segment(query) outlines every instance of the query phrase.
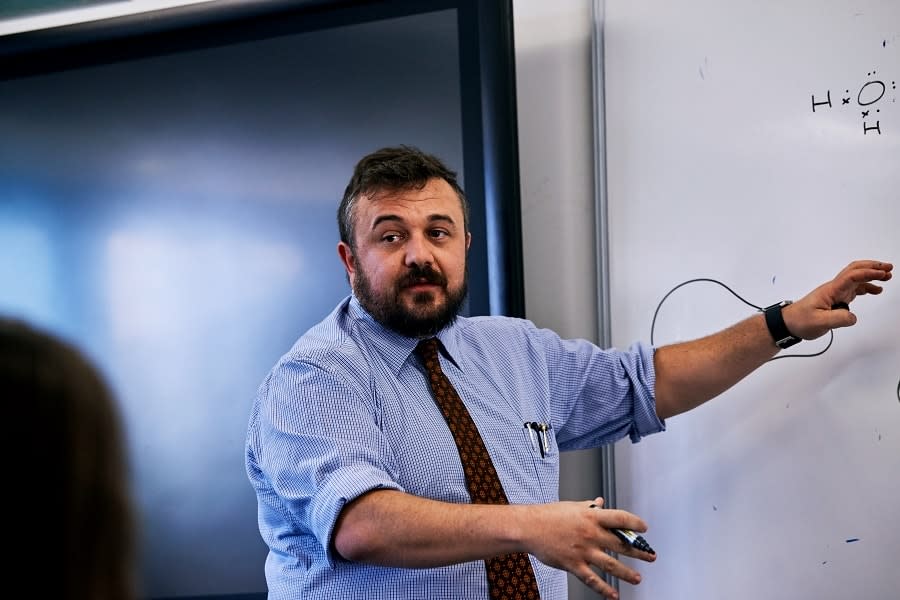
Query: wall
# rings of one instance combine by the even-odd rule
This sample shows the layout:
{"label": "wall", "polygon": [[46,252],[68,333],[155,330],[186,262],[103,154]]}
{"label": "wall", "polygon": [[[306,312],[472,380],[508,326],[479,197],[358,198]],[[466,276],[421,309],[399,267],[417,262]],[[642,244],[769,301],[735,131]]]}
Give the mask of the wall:
{"label": "wall", "polygon": [[[539,326],[555,329],[561,336],[597,340],[597,315],[594,219],[593,154],[593,114],[591,81],[591,2],[587,0],[514,0],[520,178],[521,183],[526,316]],[[600,493],[600,450],[567,453],[562,456],[560,497],[565,500],[592,499]],[[569,581],[570,599],[578,600],[598,597],[571,575]]]}

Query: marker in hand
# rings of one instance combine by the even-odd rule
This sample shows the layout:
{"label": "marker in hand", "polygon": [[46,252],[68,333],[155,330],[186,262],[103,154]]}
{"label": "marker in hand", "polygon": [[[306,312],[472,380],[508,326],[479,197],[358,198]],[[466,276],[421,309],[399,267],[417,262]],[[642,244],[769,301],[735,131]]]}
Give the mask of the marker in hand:
{"label": "marker in hand", "polygon": [[[644,538],[637,533],[629,529],[612,528],[611,531],[621,540],[627,545],[641,551],[656,555],[656,553]],[[601,508],[595,504],[591,504],[589,508]]]}
{"label": "marker in hand", "polygon": [[630,546],[637,549],[651,554],[655,554],[655,552],[642,536],[631,530],[627,529],[620,529],[617,528],[610,530],[625,543]]}

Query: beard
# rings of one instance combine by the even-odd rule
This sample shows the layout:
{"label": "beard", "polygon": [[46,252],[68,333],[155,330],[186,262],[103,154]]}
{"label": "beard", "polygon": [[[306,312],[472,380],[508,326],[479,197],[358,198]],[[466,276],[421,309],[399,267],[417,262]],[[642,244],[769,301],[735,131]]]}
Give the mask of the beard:
{"label": "beard", "polygon": [[[468,277],[467,265],[462,285],[456,290],[450,290],[445,276],[426,265],[425,267],[414,266],[389,289],[380,294],[375,291],[364,271],[358,271],[354,287],[354,291],[362,306],[381,324],[403,336],[420,338],[434,336],[442,329],[455,321],[467,295]],[[443,290],[446,300],[441,304],[436,304],[436,294],[429,291],[416,293],[412,297],[412,307],[407,307],[401,298],[401,293],[409,286],[424,283],[439,285]]]}

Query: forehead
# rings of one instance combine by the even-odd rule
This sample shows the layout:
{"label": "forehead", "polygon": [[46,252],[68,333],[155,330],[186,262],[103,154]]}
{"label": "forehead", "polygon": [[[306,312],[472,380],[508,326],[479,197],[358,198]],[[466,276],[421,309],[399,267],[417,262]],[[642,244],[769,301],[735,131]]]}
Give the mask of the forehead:
{"label": "forehead", "polygon": [[441,178],[429,179],[423,187],[406,189],[384,190],[360,196],[357,205],[357,222],[363,225],[373,222],[382,215],[391,214],[402,219],[429,218],[434,215],[446,215],[462,227],[463,221],[463,211],[460,198],[451,186]]}

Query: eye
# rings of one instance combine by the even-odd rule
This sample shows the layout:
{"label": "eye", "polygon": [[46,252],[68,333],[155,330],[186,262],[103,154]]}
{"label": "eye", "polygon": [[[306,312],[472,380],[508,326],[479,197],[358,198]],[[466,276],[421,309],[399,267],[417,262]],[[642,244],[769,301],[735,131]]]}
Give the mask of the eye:
{"label": "eye", "polygon": [[449,232],[443,229],[433,229],[428,232],[430,236],[435,239],[442,239],[450,236]]}
{"label": "eye", "polygon": [[381,242],[391,244],[396,242],[401,239],[401,235],[397,233],[392,232],[386,233],[381,236],[380,239]]}

